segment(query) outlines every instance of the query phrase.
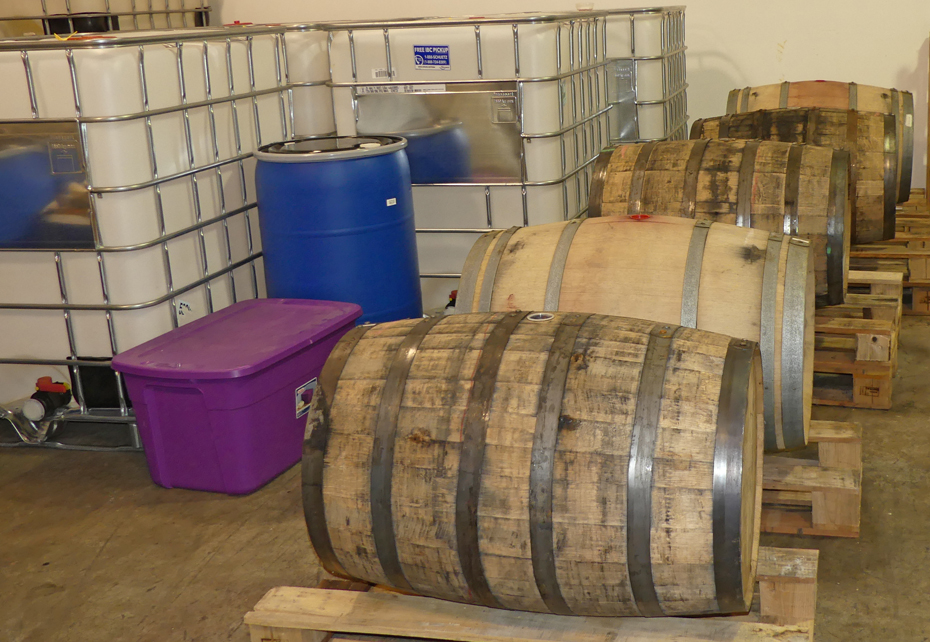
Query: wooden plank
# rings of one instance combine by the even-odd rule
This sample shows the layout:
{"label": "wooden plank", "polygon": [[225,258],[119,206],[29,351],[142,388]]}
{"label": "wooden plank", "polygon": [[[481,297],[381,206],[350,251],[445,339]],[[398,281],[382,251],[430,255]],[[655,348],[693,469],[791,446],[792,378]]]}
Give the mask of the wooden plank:
{"label": "wooden plank", "polygon": [[777,490],[802,491],[824,490],[856,493],[860,493],[860,482],[858,476],[851,469],[808,465],[800,466],[793,464],[790,460],[786,463],[782,463],[783,457],[769,455],[764,458],[763,477],[764,488]]}
{"label": "wooden plank", "polygon": [[[270,590],[243,620],[251,627],[263,627],[275,634],[286,631],[355,633],[423,638],[464,642],[703,642],[726,640],[730,642],[799,642],[812,640],[813,621],[809,619],[800,624],[782,625],[740,621],[733,618],[619,618],[562,616],[494,609],[421,597],[384,593],[364,593],[345,591],[288,587],[280,587]],[[760,588],[793,612],[804,617],[808,614],[793,596],[782,597],[778,586]],[[322,637],[273,637],[265,639],[307,642],[321,642]],[[776,578],[765,582],[785,586]],[[796,582],[796,585],[813,586],[817,584]]]}
{"label": "wooden plank", "polygon": [[809,433],[809,441],[821,444],[828,442],[844,442],[849,443],[856,442],[860,442],[862,434],[861,424],[850,422],[816,420],[811,422]]}

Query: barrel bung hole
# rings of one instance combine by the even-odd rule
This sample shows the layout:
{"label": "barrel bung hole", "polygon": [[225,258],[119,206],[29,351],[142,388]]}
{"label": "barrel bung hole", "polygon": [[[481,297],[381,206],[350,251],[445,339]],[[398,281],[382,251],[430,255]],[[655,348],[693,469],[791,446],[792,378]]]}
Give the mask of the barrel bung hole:
{"label": "barrel bung hole", "polygon": [[540,322],[552,320],[554,318],[554,314],[539,312],[537,313],[533,313],[527,316],[527,319],[530,321]]}

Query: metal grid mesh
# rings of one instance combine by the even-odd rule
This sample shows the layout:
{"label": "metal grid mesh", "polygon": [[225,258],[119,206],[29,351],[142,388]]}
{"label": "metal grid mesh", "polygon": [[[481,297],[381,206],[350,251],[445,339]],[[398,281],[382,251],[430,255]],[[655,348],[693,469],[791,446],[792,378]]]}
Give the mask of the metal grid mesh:
{"label": "metal grid mesh", "polygon": [[[53,120],[44,110],[33,62],[55,54],[66,61],[79,132],[90,198],[95,244],[94,250],[5,250],[0,257],[32,255],[31,262],[53,261],[60,303],[0,300],[0,314],[60,315],[67,338],[68,351],[57,358],[1,355],[0,364],[66,366],[71,372],[78,409],[63,415],[69,419],[133,421],[121,376],[116,379],[119,408],[102,412],[88,407],[82,386],[81,367],[102,365],[100,361],[83,360],[76,322],[94,314],[104,318],[110,356],[137,343],[129,329],[147,320],[136,317],[166,308],[170,318],[170,328],[185,323],[189,297],[201,295],[207,313],[234,302],[263,295],[252,152],[260,145],[291,137],[295,118],[288,75],[285,31],[284,27],[229,30],[201,30],[155,35],[57,42],[45,38],[0,42],[0,55],[19,55],[33,123]],[[123,91],[137,90],[142,110],[92,116],[84,86],[94,77],[81,67],[85,56],[104,51],[133,58],[136,77]],[[133,128],[144,137],[143,151],[150,179],[129,184],[108,181],[95,153],[95,136],[113,127]],[[142,220],[144,214],[128,205],[138,194],[151,197],[151,208],[144,213],[155,217],[155,234],[129,243],[108,243],[108,239],[128,239],[112,218],[101,217],[102,203],[111,198],[128,198],[127,207],[119,208],[121,216]],[[160,269],[165,293],[154,298],[134,299],[125,267]],[[69,291],[85,272],[69,274],[70,267],[85,264],[88,256],[95,260],[99,279],[99,303],[85,303],[87,294],[77,298]],[[187,193],[191,224],[179,227],[168,201],[169,192],[180,187]],[[192,260],[198,271],[179,283],[173,260]],[[162,163],[166,145],[184,151],[174,163]],[[33,439],[39,439],[46,428],[26,424],[20,427]],[[176,104],[164,105],[165,81],[175,88]],[[146,252],[160,254],[160,265],[139,258]],[[179,137],[164,136],[170,123]],[[121,283],[122,295],[114,296],[114,283]],[[149,63],[155,56],[161,56],[161,66]],[[174,77],[164,78],[169,67]],[[238,224],[239,237],[231,230]]]}
{"label": "metal grid mesh", "polygon": [[[479,234],[513,225],[525,225],[573,218],[585,212],[593,164],[601,148],[607,144],[607,97],[605,13],[577,12],[552,16],[503,16],[486,19],[420,20],[330,25],[334,96],[340,134],[355,134],[360,121],[359,102],[367,92],[416,92],[420,87],[443,83],[438,93],[493,85],[498,88],[512,87],[516,94],[519,147],[519,176],[508,180],[413,184],[424,300],[427,308],[441,304],[459,277],[465,254]],[[473,28],[474,47],[472,77],[417,80],[397,74],[394,62],[400,54],[390,48],[398,30],[433,29],[436,43],[442,39],[443,29]],[[538,25],[554,26],[555,73],[543,75],[527,73],[528,65],[521,65],[522,33]],[[507,26],[512,40],[513,66],[506,74],[499,65],[493,71],[483,56],[492,27]],[[367,30],[383,38],[383,74],[374,69],[370,80],[363,76],[358,51],[359,33]],[[545,130],[528,127],[531,110],[551,109],[558,114],[558,128]],[[532,100],[532,92],[543,93],[545,84],[551,84],[559,101],[542,105]],[[544,175],[536,168],[553,160],[558,171]],[[348,46],[337,50],[331,38],[341,38]],[[353,118],[339,121],[340,109],[351,112]],[[453,269],[434,269],[445,264]]]}
{"label": "metal grid mesh", "polygon": [[0,28],[9,36],[34,34],[71,33],[90,30],[97,31],[117,31],[201,27],[209,25],[211,8],[208,0],[6,0],[0,8]]}
{"label": "metal grid mesh", "polygon": [[611,144],[657,140],[681,140],[687,138],[687,90],[685,28],[685,7],[667,7],[648,9],[610,10],[608,21],[621,44],[615,43],[608,52],[608,79],[610,111],[610,140]]}

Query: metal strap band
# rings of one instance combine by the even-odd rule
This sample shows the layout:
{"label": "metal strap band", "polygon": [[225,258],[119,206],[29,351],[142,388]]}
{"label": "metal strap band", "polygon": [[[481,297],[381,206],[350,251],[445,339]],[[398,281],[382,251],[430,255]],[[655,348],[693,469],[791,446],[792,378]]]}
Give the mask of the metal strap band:
{"label": "metal strap band", "polygon": [[775,352],[775,327],[776,301],[780,258],[783,238],[781,234],[774,233],[769,235],[763,272],[760,329],[760,347],[762,359],[764,395],[765,450],[769,451],[781,449],[777,437],[777,427],[775,419],[775,387],[774,374]]}
{"label": "metal strap band", "polygon": [[884,209],[882,241],[895,238],[896,210],[896,205],[898,198],[898,186],[897,165],[898,159],[895,134],[895,118],[890,115],[883,115],[884,125]]}
{"label": "metal strap band", "polygon": [[610,161],[616,148],[612,147],[600,152],[594,165],[587,212],[589,218],[600,217],[603,215],[603,206],[604,190],[607,178]]}
{"label": "metal strap band", "polygon": [[563,229],[555,249],[549,272],[545,294],[544,310],[549,311],[559,310],[559,305],[562,282],[566,263],[573,239],[583,220],[577,218],[568,222]]}
{"label": "metal strap band", "polygon": [[628,215],[638,215],[641,211],[644,181],[647,163],[656,145],[656,141],[643,144],[635,161],[630,183],[628,201]]}
{"label": "metal strap band", "polygon": [[791,82],[782,82],[780,87],[779,104],[779,109],[784,109],[788,107],[788,99],[790,86]]}
{"label": "metal strap band", "polygon": [[857,242],[859,210],[857,196],[858,174],[858,112],[850,109],[847,113],[846,148],[850,155],[850,159],[849,170],[850,174],[849,181],[849,196],[852,208],[850,238],[853,243]]}
{"label": "metal strap band", "polygon": [[694,142],[691,149],[686,165],[682,189],[682,203],[680,216],[687,218],[695,218],[698,181],[701,165],[703,158],[710,141],[709,139],[702,139]]}
{"label": "metal strap band", "polygon": [[457,314],[472,312],[476,287],[481,265],[491,244],[502,232],[498,231],[484,234],[477,240],[468,254],[464,265],[458,293],[456,300],[456,306],[455,310]]}
{"label": "metal strap band", "polygon": [[628,469],[627,508],[627,542],[628,568],[633,597],[641,616],[662,616],[663,612],[658,602],[652,571],[651,550],[653,468],[658,426],[672,339],[682,330],[679,326],[657,325],[652,328],[646,349],[639,382]]}
{"label": "metal strap band", "polygon": [[410,591],[414,590],[404,575],[399,559],[393,522],[392,499],[393,462],[397,422],[410,369],[421,342],[426,335],[444,317],[438,316],[424,319],[417,324],[403,340],[395,353],[386,378],[379,406],[372,449],[370,473],[370,492],[372,532],[380,565],[391,586]]}
{"label": "metal strap band", "polygon": [[829,205],[827,223],[827,274],[828,290],[826,299],[817,301],[819,306],[840,305],[845,301],[844,275],[846,263],[846,246],[845,239],[847,232],[846,226],[848,194],[849,152],[834,149],[832,157],[829,188]]}
{"label": "metal strap band", "polygon": [[703,138],[704,132],[705,119],[697,119],[693,122],[688,139],[695,140]]}
{"label": "metal strap band", "polygon": [[684,274],[680,321],[680,325],[691,328],[697,328],[697,322],[699,291],[705,246],[707,237],[712,221],[708,220],[700,220],[695,223],[689,245]]}
{"label": "metal strap band", "polygon": [[490,311],[494,285],[502,255],[510,239],[520,227],[512,227],[507,230],[500,233],[496,240],[494,247],[487,261],[480,292],[477,312],[486,312]]}
{"label": "metal strap band", "polygon": [[806,309],[807,297],[806,291],[810,254],[810,246],[808,241],[792,237],[788,245],[783,304],[781,352],[782,414],[782,431],[785,450],[806,446],[804,385]]}
{"label": "metal strap band", "polygon": [[552,515],[552,492],[555,458],[562,404],[570,363],[576,340],[583,324],[592,315],[588,314],[570,314],[563,317],[550,349],[540,389],[531,459],[529,486],[529,515],[531,554],[536,584],[540,595],[549,610],[559,615],[574,615],[561,593],[556,570]]}
{"label": "metal strap band", "polygon": [[730,115],[726,115],[719,118],[718,125],[718,138],[729,138]]}
{"label": "metal strap band", "polygon": [[742,505],[743,445],[745,437],[745,426],[749,397],[748,393],[756,345],[750,341],[731,338],[726,354],[721,379],[714,452],[712,510],[714,575],[718,608],[722,614],[746,610],[742,578]]}
{"label": "metal strap band", "polygon": [[768,138],[765,134],[766,130],[767,115],[769,114],[769,110],[758,110],[752,113],[751,118],[752,125],[751,129],[752,135],[748,138],[758,139],[762,140]]}
{"label": "metal strap band", "polygon": [[529,312],[515,312],[504,315],[491,331],[483,347],[476,367],[463,421],[462,437],[456,493],[455,514],[457,552],[471,598],[478,603],[489,607],[502,608],[501,604],[492,593],[485,575],[479,549],[478,510],[487,428],[487,422],[500,365],[504,351],[512,333]]}
{"label": "metal strap band", "polygon": [[914,98],[912,93],[907,91],[900,91],[898,99],[903,101],[902,112],[902,121],[899,157],[901,165],[899,173],[901,177],[898,198],[898,202],[905,202],[910,199],[914,150]]}
{"label": "metal strap band", "polygon": [[756,140],[746,141],[744,148],[738,176],[737,203],[737,225],[743,227],[752,227],[752,208],[753,182],[755,171],[755,162],[758,149],[762,141]]}
{"label": "metal strap band", "polygon": [[854,110],[858,110],[858,97],[857,84],[851,81],[848,85],[848,109]]}
{"label": "metal strap band", "polygon": [[728,97],[726,111],[727,115],[728,114],[736,113],[738,104],[742,91],[738,89],[734,89],[729,92]]}
{"label": "metal strap band", "polygon": [[323,367],[311,402],[315,406],[308,419],[308,434],[303,445],[302,474],[302,495],[305,518],[312,546],[316,552],[324,569],[331,574],[347,577],[347,573],[337,558],[328,532],[323,495],[323,484],[324,462],[331,430],[330,409],[334,399],[337,385],[345,365],[352,352],[363,336],[372,326],[359,326],[349,331],[336,345]]}
{"label": "metal strap band", "polygon": [[751,87],[747,87],[742,90],[741,105],[740,112],[745,112],[749,110],[749,105],[748,105],[751,92]]}
{"label": "metal strap band", "polygon": [[789,150],[787,161],[784,194],[785,198],[784,209],[784,233],[790,235],[797,235],[799,224],[800,176],[804,147],[800,145],[792,145]]}

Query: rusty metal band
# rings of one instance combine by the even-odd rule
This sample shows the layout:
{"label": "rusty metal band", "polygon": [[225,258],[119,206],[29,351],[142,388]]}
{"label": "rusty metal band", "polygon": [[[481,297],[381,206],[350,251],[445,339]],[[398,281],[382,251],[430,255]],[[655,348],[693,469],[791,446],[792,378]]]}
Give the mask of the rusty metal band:
{"label": "rusty metal band", "polygon": [[702,139],[704,134],[705,119],[696,119],[693,123],[689,135],[689,139],[693,140]]}
{"label": "rusty metal band", "polygon": [[[749,119],[751,123],[751,134],[748,138],[757,139],[765,139],[768,137],[765,134],[767,119],[766,117],[770,110],[758,110],[749,114]],[[747,138],[744,136],[741,138]]]}
{"label": "rusty metal band", "polygon": [[856,83],[850,82],[848,85],[848,109],[854,110],[858,110],[858,87]]}
{"label": "rusty metal band", "polygon": [[858,112],[850,109],[847,113],[846,148],[850,155],[849,164],[849,197],[852,208],[850,238],[853,243],[858,242],[859,227],[858,220],[860,214],[857,195],[858,175]]}
{"label": "rusty metal band", "polygon": [[780,86],[779,103],[779,108],[784,109],[788,107],[788,99],[791,82],[782,82]]}
{"label": "rusty metal band", "polygon": [[323,478],[325,458],[331,430],[330,409],[333,402],[337,385],[347,361],[364,334],[373,326],[359,326],[351,330],[337,343],[323,367],[311,402],[314,407],[308,418],[307,433],[303,446],[302,473],[302,495],[304,514],[311,543],[324,569],[331,574],[347,577],[349,576],[335,554],[326,521],[323,493]]}
{"label": "rusty metal band", "polygon": [[752,137],[764,140],[771,140],[772,122],[775,112],[771,110],[758,110],[759,117],[758,121],[754,121],[755,130]]}
{"label": "rusty metal band", "polygon": [[555,249],[550,267],[545,293],[544,310],[549,311],[558,310],[564,270],[573,239],[583,220],[576,218],[566,224],[561,233]]}
{"label": "rusty metal band", "polygon": [[712,512],[714,576],[718,609],[720,613],[732,613],[746,610],[742,577],[742,503],[743,449],[754,355],[757,349],[755,342],[731,338],[727,351],[723,367],[717,413],[713,470]]}
{"label": "rusty metal band", "polygon": [[745,112],[749,110],[749,100],[751,92],[751,87],[747,87],[742,90],[740,112]]}
{"label": "rusty metal band", "polygon": [[821,114],[819,108],[810,108],[807,113],[806,129],[801,141],[808,144],[817,144],[817,139]]}
{"label": "rusty metal band", "polygon": [[484,234],[476,241],[469,253],[464,264],[458,292],[456,299],[456,314],[473,312],[474,297],[481,265],[487,253],[488,249],[496,238],[504,232],[496,231]]}
{"label": "rusty metal band", "polygon": [[444,317],[437,316],[424,319],[415,325],[403,340],[395,353],[386,377],[376,420],[370,467],[370,496],[372,533],[380,565],[390,585],[408,591],[414,591],[404,574],[400,564],[394,528],[392,506],[392,488],[394,453],[398,418],[410,369],[423,338]]}
{"label": "rusty metal band", "polygon": [[627,539],[628,569],[632,592],[637,608],[642,616],[656,617],[664,614],[659,604],[652,571],[651,549],[653,472],[655,450],[661,406],[672,341],[681,331],[681,327],[656,324],[650,333],[640,376],[631,440],[627,485]]}
{"label": "rusty metal band", "polygon": [[912,93],[907,91],[898,91],[899,98],[903,103],[901,109],[901,135],[898,143],[899,147],[900,183],[898,198],[899,203],[906,202],[910,197],[913,166],[914,146],[914,98]]}
{"label": "rusty metal band", "polygon": [[480,556],[478,522],[478,504],[480,496],[482,472],[487,432],[487,422],[501,361],[507,344],[515,328],[529,312],[513,312],[503,316],[491,331],[481,351],[476,368],[464,416],[456,493],[455,512],[456,541],[459,560],[472,600],[482,605],[497,608],[503,607],[490,590]]}
{"label": "rusty metal band", "polygon": [[772,232],[768,239],[763,273],[759,344],[762,358],[765,437],[765,450],[771,451],[780,449],[777,437],[778,431],[775,414],[776,397],[775,392],[775,325],[777,305],[777,288],[779,277],[779,268],[783,235]]}
{"label": "rusty metal band", "polygon": [[507,230],[500,233],[496,240],[493,248],[487,262],[479,295],[478,307],[476,312],[486,312],[490,311],[495,280],[501,259],[511,237],[521,228],[519,227],[512,227]]}
{"label": "rusty metal band", "polygon": [[690,239],[684,274],[681,310],[680,317],[680,325],[691,328],[697,328],[699,292],[705,245],[712,221],[708,220],[701,220],[696,222]]}
{"label": "rusty metal band", "polygon": [[656,146],[656,141],[643,144],[635,161],[630,182],[628,201],[628,215],[637,215],[641,213],[644,182],[647,164],[650,157]]}
{"label": "rusty metal band", "polygon": [[728,97],[726,111],[727,114],[731,114],[736,112],[742,91],[738,89],[734,89],[729,92]]}
{"label": "rusty metal band", "polygon": [[825,298],[818,297],[817,305],[821,307],[842,304],[845,299],[845,273],[847,264],[848,234],[847,220],[849,216],[848,205],[848,190],[849,152],[834,149],[831,164],[829,188],[829,204],[827,222],[827,243],[826,250],[828,291]]}
{"label": "rusty metal band", "polygon": [[896,208],[899,187],[898,183],[897,164],[898,159],[895,134],[895,118],[890,115],[883,115],[884,127],[883,145],[884,149],[883,159],[884,175],[884,205],[883,228],[881,240],[889,240],[895,238]]}
{"label": "rusty metal band", "polygon": [[729,133],[730,121],[731,117],[730,115],[726,115],[719,118],[718,123],[718,138],[729,138]]}
{"label": "rusty metal band", "polygon": [[603,207],[604,190],[608,174],[609,166],[611,158],[616,148],[612,147],[604,150],[600,152],[594,165],[590,190],[587,214],[589,218],[599,217],[603,216]]}
{"label": "rusty metal band", "polygon": [[756,140],[750,140],[745,143],[738,176],[737,195],[737,225],[743,227],[752,227],[752,206],[753,186],[755,170],[755,162],[758,149],[762,141]]}
{"label": "rusty metal band", "polygon": [[687,218],[695,218],[697,195],[698,179],[703,158],[710,141],[708,138],[694,141],[686,165],[682,189],[682,199],[680,216]]}
{"label": "rusty metal band", "polygon": [[558,581],[555,560],[552,513],[552,492],[556,451],[563,398],[571,359],[579,332],[591,314],[570,314],[563,317],[550,349],[541,384],[532,450],[529,483],[529,519],[531,554],[536,585],[542,599],[551,612],[562,615],[574,614],[565,600]]}
{"label": "rusty metal band", "polygon": [[787,160],[784,193],[785,198],[784,209],[784,233],[790,235],[797,235],[799,226],[799,211],[801,166],[804,149],[802,145],[792,144],[789,150]]}
{"label": "rusty metal band", "polygon": [[783,449],[801,448],[808,442],[805,427],[805,388],[812,383],[805,381],[805,359],[813,357],[806,352],[805,339],[807,323],[807,287],[811,256],[809,241],[792,237],[788,243],[782,312],[781,365],[781,392]]}

